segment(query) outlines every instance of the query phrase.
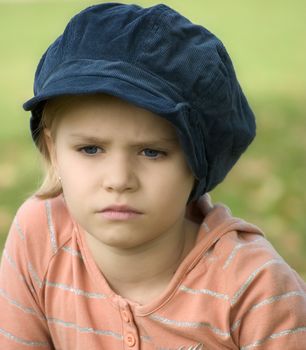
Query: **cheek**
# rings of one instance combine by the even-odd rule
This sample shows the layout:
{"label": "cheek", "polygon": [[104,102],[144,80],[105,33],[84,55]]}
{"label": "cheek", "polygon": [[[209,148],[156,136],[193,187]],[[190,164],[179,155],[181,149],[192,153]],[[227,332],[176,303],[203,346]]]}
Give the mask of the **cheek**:
{"label": "cheek", "polygon": [[83,177],[87,175],[85,171],[89,172],[88,169],[80,159],[78,153],[77,155],[74,151],[67,149],[64,148],[66,147],[62,147],[61,151],[57,153],[56,160],[57,158],[57,166],[58,168],[62,178],[69,178],[70,180],[83,178]]}
{"label": "cheek", "polygon": [[91,184],[93,183],[94,179],[93,180],[94,172],[89,170],[90,169],[73,157],[68,153],[63,152],[58,158],[58,171],[62,181],[62,185],[64,194],[69,192],[72,196],[80,193]]}
{"label": "cheek", "polygon": [[151,177],[151,186],[148,186],[153,195],[160,196],[161,201],[165,201],[169,206],[169,201],[173,201],[173,205],[175,203],[181,204],[186,202],[193,188],[194,182],[194,177],[185,163],[183,161],[178,164],[176,163],[157,172]]}
{"label": "cheek", "polygon": [[173,174],[175,174],[174,178],[175,178],[177,183],[179,183],[181,188],[189,193],[192,190],[195,179],[195,178],[188,166],[184,158],[181,158],[178,168],[179,169],[173,170]]}

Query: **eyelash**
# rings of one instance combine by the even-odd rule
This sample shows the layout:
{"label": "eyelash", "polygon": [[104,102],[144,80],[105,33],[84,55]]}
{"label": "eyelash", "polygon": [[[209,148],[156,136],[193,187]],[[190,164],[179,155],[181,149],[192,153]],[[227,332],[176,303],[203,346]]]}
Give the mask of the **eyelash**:
{"label": "eyelash", "polygon": [[162,151],[149,148],[146,148],[142,150],[142,152],[147,151],[153,151],[153,152],[158,154],[158,158],[154,157],[153,158],[151,157],[147,157],[150,158],[150,160],[156,160],[162,158],[160,157],[164,157],[168,154],[164,151]]}
{"label": "eyelash", "polygon": [[102,152],[91,153],[87,153],[86,150],[93,149],[100,149],[101,151],[101,148],[97,146],[93,145],[89,145],[87,146],[80,147],[79,146],[78,151],[87,155],[93,156],[97,154],[97,153],[101,153]]}
{"label": "eyelash", "polygon": [[[82,153],[89,156],[94,156],[99,153],[103,153],[101,152],[103,151],[101,147],[94,145],[89,145],[87,146],[83,146],[78,148],[77,150]],[[153,149],[151,148],[145,148],[141,151],[152,151],[159,154],[159,157],[146,157],[149,158],[151,160],[157,160],[161,158],[162,157],[167,156],[167,152]],[[93,150],[93,149],[100,150],[99,152],[91,153],[86,152],[90,149]]]}

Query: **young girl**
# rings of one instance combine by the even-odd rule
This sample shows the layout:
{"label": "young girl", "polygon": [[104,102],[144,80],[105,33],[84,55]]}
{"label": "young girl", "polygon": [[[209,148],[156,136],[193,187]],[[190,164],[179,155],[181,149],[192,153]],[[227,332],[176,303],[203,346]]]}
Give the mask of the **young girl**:
{"label": "young girl", "polygon": [[306,285],[274,250],[257,227],[233,216],[225,206],[211,204],[207,193],[221,182],[255,136],[254,117],[237,81],[229,56],[220,41],[204,28],[193,24],[169,7],[161,4],[150,8],[112,3],[93,6],[81,12],[70,21],[63,34],[50,46],[39,63],[35,78],[34,97],[23,106],[32,112],[31,129],[33,138],[47,165],[46,178],[38,192],[26,201],[17,212],[6,243],[0,270],[0,349],[113,350],[122,349],[205,350],[236,349],[303,350],[306,345]]}

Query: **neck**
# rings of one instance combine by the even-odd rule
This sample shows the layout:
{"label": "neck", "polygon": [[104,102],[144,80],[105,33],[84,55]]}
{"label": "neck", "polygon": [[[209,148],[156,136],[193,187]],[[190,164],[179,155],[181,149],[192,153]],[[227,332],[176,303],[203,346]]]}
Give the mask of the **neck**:
{"label": "neck", "polygon": [[122,249],[106,246],[89,234],[86,234],[86,239],[90,250],[98,266],[114,291],[124,297],[133,301],[143,304],[160,295],[167,286],[178,267],[182,261],[194,245],[199,226],[185,218],[179,230],[173,230],[153,241],[147,243],[146,245],[129,249]]}

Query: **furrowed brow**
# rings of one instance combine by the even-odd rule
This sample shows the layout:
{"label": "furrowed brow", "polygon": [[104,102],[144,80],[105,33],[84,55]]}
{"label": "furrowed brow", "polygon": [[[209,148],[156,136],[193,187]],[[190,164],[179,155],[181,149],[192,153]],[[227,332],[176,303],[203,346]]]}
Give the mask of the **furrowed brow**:
{"label": "furrowed brow", "polygon": [[178,142],[179,141],[175,138],[157,138],[155,139],[149,139],[141,140],[132,144],[133,146],[150,145],[168,144],[177,144]]}
{"label": "furrowed brow", "polygon": [[[168,144],[177,144],[178,142],[177,138],[175,137],[161,137],[161,138],[140,140],[134,143],[131,143],[131,146],[135,146],[135,147],[139,146],[148,145],[157,145],[165,143]],[[112,141],[109,139],[90,135],[82,134],[70,134],[71,138],[78,140],[78,141],[93,144],[110,144]]]}
{"label": "furrowed brow", "polygon": [[110,143],[110,141],[102,138],[90,135],[82,134],[70,134],[70,137],[75,140],[81,142],[93,144],[98,143]]}

